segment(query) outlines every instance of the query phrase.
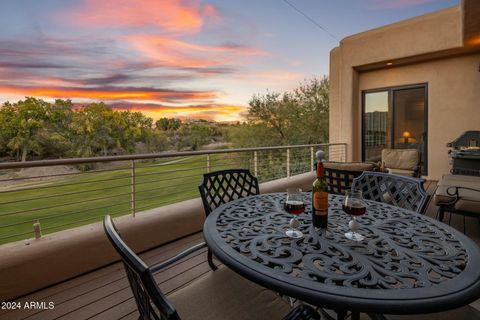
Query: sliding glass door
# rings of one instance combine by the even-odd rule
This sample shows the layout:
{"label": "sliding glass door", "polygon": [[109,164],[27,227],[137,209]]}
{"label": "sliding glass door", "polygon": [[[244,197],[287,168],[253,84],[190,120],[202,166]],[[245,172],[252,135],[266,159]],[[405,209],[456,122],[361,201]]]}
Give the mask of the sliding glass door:
{"label": "sliding glass door", "polygon": [[362,156],[364,161],[370,161],[377,162],[381,160],[381,151],[385,148],[408,149],[416,149],[420,152],[421,162],[423,169],[423,174],[427,174],[427,85],[415,85],[409,86],[383,89],[363,92],[362,143]]}
{"label": "sliding glass door", "polygon": [[388,91],[381,91],[377,92],[366,93],[364,96],[363,132],[363,157],[365,161],[370,161],[375,162],[380,161],[382,149],[390,147],[389,100],[389,95]]}

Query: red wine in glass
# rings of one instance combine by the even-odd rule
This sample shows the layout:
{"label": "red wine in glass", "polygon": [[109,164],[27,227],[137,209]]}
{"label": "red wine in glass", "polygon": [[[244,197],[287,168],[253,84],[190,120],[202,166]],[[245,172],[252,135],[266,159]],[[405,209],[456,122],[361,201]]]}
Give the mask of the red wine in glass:
{"label": "red wine in glass", "polygon": [[344,212],[350,215],[352,219],[348,224],[351,231],[345,233],[346,238],[353,241],[362,241],[365,237],[357,232],[360,226],[356,219],[357,217],[365,214],[367,205],[363,198],[363,193],[359,190],[348,190],[346,194],[342,207]]}
{"label": "red wine in glass", "polygon": [[361,216],[365,214],[366,212],[366,207],[361,203],[354,203],[356,204],[345,205],[344,203],[342,207],[344,212],[350,215],[357,216]]}
{"label": "red wine in glass", "polygon": [[287,188],[287,195],[286,200],[284,206],[285,211],[295,216],[290,220],[289,224],[290,228],[285,231],[286,235],[291,238],[298,239],[303,237],[303,233],[297,229],[301,223],[297,220],[297,216],[304,212],[305,208],[301,188]]}
{"label": "red wine in glass", "polygon": [[303,201],[293,200],[287,200],[285,204],[285,210],[289,213],[294,215],[298,215],[303,213],[305,209],[305,206]]}

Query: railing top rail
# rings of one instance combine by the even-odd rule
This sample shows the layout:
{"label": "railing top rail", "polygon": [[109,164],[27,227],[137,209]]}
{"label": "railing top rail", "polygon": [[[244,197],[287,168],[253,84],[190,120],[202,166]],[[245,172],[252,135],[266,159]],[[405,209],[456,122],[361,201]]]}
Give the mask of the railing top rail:
{"label": "railing top rail", "polygon": [[62,165],[69,165],[89,163],[112,162],[133,160],[156,159],[175,157],[202,155],[213,154],[232,153],[245,152],[262,151],[275,150],[290,149],[310,147],[320,147],[341,145],[346,146],[346,143],[324,143],[322,144],[310,144],[298,145],[280,146],[266,147],[244,148],[232,149],[210,150],[175,152],[154,153],[148,154],[141,154],[112,156],[90,157],[64,159],[44,160],[21,162],[8,162],[0,163],[0,170],[7,169],[15,169],[31,167],[40,167]]}

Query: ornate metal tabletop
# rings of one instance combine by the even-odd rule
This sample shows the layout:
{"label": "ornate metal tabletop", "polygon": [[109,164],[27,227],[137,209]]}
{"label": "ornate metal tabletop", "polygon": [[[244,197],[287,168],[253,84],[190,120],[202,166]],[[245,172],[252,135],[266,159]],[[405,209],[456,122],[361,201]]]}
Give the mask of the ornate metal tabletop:
{"label": "ornate metal tabletop", "polygon": [[236,200],[218,208],[209,215],[204,226],[204,236],[211,250],[222,262],[243,276],[266,287],[321,307],[363,312],[399,314],[410,314],[442,311],[465,305],[480,297],[480,250],[470,239],[448,226],[428,217],[385,204],[368,201],[367,214],[357,220],[362,224],[359,232],[366,237],[362,242],[353,242],[345,238],[344,234],[348,229],[349,217],[342,211],[341,204],[343,196],[329,195],[329,224],[327,230],[317,231],[311,224],[311,195],[305,192],[306,213],[299,216],[300,228],[305,236],[299,240],[285,236],[284,230],[293,216],[283,211],[284,193],[259,195]]}

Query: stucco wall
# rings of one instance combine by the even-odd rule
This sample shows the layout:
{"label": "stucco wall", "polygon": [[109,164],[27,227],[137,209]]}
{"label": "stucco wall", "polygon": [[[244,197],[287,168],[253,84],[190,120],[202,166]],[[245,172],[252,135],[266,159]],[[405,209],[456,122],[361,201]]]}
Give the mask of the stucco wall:
{"label": "stucco wall", "polygon": [[454,7],[445,10],[404,21],[348,37],[341,41],[340,47],[333,49],[330,54],[330,138],[330,142],[335,143],[347,142],[348,161],[359,160],[354,158],[360,151],[360,145],[353,143],[359,129],[355,120],[360,116],[358,94],[358,72],[356,68],[381,61],[388,61],[405,57],[426,54],[430,52],[452,49],[463,45],[462,30],[462,17],[460,7]]}
{"label": "stucco wall", "polygon": [[[448,169],[445,144],[465,130],[475,128],[475,115],[478,115],[480,84],[478,76],[480,44],[464,46],[464,36],[476,34],[478,24],[467,19],[473,13],[480,9],[480,0],[463,0],[459,6],[454,7],[368,31],[342,39],[339,47],[333,49],[330,54],[330,127],[329,131],[331,143],[347,143],[347,161],[361,161],[361,90],[425,82],[429,83],[429,178],[437,178]],[[463,126],[452,124],[451,115],[461,113],[457,118],[463,122]],[[387,62],[392,62],[394,66],[387,66]]]}
{"label": "stucco wall", "polygon": [[411,56],[419,55],[463,46],[461,8],[458,6],[406,20],[345,38],[341,42],[342,53],[344,57],[348,57],[348,61],[343,62],[354,67],[390,59],[396,59]]}
{"label": "stucco wall", "polygon": [[[443,174],[448,172],[450,168],[448,158],[446,144],[456,138],[466,130],[480,130],[480,74],[479,70],[480,60],[480,53],[465,56],[439,60],[395,68],[360,73],[359,82],[358,99],[361,100],[361,90],[421,83],[428,83],[428,166],[430,179],[437,179]],[[361,144],[360,135],[356,135],[356,143]],[[360,124],[361,116],[356,120]],[[357,158],[362,157],[357,152]]]}

